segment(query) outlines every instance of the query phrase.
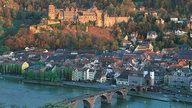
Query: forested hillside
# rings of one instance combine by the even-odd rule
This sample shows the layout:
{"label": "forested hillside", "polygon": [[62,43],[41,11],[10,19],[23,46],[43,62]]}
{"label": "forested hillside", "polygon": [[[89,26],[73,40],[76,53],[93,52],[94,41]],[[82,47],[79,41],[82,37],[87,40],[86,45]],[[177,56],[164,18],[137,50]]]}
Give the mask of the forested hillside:
{"label": "forested hillside", "polygon": [[147,7],[148,8],[158,9],[163,8],[168,11],[170,16],[181,17],[189,17],[191,15],[192,11],[192,0],[132,0],[139,5],[142,5]]}

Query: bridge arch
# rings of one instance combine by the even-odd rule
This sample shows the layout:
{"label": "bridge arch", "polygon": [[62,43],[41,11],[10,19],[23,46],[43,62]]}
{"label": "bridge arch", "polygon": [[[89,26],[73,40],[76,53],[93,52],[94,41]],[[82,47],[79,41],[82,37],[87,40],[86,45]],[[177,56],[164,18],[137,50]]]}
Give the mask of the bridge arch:
{"label": "bridge arch", "polygon": [[78,108],[78,106],[82,101],[83,103],[83,108],[91,108],[92,106],[92,104],[88,101],[90,100],[83,99],[85,100],[81,100],[75,103],[73,107],[76,108]]}
{"label": "bridge arch", "polygon": [[115,92],[114,92],[113,96],[116,92],[117,95],[117,98],[121,98],[125,95],[124,94],[122,91],[117,91]]}
{"label": "bridge arch", "polygon": [[93,106],[98,105],[96,106],[101,105],[104,103],[105,104],[111,103],[111,96],[109,95],[104,94],[96,96],[94,100],[93,101]]}
{"label": "bridge arch", "polygon": [[118,91],[114,91],[111,96],[111,98],[116,94],[117,94],[117,98],[120,98],[124,99],[126,97],[127,93],[128,90],[116,90]]}
{"label": "bridge arch", "polygon": [[151,91],[153,89],[150,87],[146,87],[146,91]]}
{"label": "bridge arch", "polygon": [[101,97],[101,102],[104,103],[110,103],[110,101],[109,97],[108,97],[104,95],[102,95],[98,97]]}
{"label": "bridge arch", "polygon": [[146,92],[148,90],[146,89],[148,88],[142,87],[140,91],[142,92]]}
{"label": "bridge arch", "polygon": [[129,91],[137,92],[137,89],[135,88],[130,88]]}

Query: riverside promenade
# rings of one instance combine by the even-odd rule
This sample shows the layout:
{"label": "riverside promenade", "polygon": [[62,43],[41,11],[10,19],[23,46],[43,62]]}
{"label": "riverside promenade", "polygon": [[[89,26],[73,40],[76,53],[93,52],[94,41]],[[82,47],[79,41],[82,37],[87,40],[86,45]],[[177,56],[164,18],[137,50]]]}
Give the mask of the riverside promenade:
{"label": "riverside promenade", "polygon": [[148,92],[144,93],[128,93],[128,95],[133,96],[141,97],[146,98],[158,100],[163,101],[170,102],[168,101],[173,101],[185,103],[192,104],[192,97],[190,96],[185,96],[177,94],[171,94],[163,93],[159,92],[161,93],[157,92]]}
{"label": "riverside promenade", "polygon": [[80,87],[92,88],[101,89],[108,89],[113,88],[115,87],[107,83],[92,83],[78,82],[64,81],[63,84],[66,85]]}
{"label": "riverside promenade", "polygon": [[111,84],[105,83],[92,83],[78,82],[64,81],[55,82],[45,81],[31,80],[23,80],[24,83],[38,84],[43,85],[58,86],[62,86],[66,85],[76,87],[80,87],[91,88],[100,89],[102,90],[114,88],[114,86],[109,85]]}

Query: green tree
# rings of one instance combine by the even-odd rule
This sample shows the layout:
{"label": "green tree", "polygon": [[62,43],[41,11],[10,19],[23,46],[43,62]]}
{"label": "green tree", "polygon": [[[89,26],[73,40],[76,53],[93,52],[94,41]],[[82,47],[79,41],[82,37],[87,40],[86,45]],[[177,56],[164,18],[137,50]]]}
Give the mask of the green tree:
{"label": "green tree", "polygon": [[44,105],[39,108],[69,108],[69,106],[67,105],[57,103],[53,102],[48,102],[50,103],[47,103]]}
{"label": "green tree", "polygon": [[35,78],[35,74],[33,70],[30,70],[26,71],[26,79],[30,80],[34,80]]}
{"label": "green tree", "polygon": [[57,80],[58,78],[57,73],[54,71],[50,71],[52,70],[48,71],[48,77],[49,81],[53,82]]}
{"label": "green tree", "polygon": [[179,43],[184,44],[182,43],[186,43],[188,39],[188,35],[187,34],[183,34],[185,35],[181,36],[180,40],[179,38]]}

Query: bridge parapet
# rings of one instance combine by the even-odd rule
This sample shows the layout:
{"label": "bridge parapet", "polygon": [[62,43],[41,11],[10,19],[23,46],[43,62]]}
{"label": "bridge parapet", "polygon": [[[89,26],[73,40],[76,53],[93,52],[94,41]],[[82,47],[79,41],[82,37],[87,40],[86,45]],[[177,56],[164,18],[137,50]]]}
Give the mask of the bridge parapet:
{"label": "bridge parapet", "polygon": [[99,97],[101,97],[101,102],[104,103],[111,103],[112,98],[115,93],[117,93],[117,98],[120,98],[125,99],[127,95],[128,92],[134,90],[132,91],[139,92],[145,92],[150,88],[151,90],[151,86],[121,86],[123,87],[118,87],[106,90],[101,91],[91,94],[87,94],[71,98],[66,99],[63,103],[68,104],[69,104],[70,108],[76,108],[78,103],[81,101],[83,101],[84,105],[84,108],[93,108],[96,100]]}

